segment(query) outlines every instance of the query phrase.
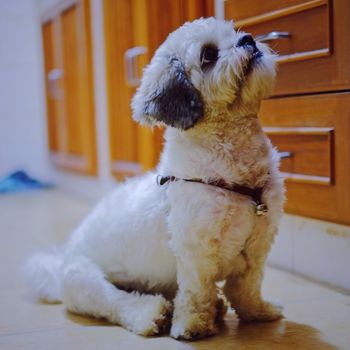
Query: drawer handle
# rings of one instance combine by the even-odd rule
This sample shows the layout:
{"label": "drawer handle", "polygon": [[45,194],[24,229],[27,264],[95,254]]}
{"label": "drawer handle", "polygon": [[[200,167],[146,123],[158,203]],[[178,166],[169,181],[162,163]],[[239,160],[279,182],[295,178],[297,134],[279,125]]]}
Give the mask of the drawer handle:
{"label": "drawer handle", "polygon": [[291,152],[286,151],[284,152],[278,152],[279,158],[282,159],[289,158],[293,157],[293,153]]}
{"label": "drawer handle", "polygon": [[291,37],[291,34],[289,32],[285,32],[273,31],[272,32],[264,34],[259,35],[255,37],[256,40],[260,42],[264,42],[274,40],[280,39],[287,38]]}
{"label": "drawer handle", "polygon": [[126,78],[127,82],[130,86],[137,87],[140,83],[140,79],[137,75],[137,69],[136,60],[137,56],[143,55],[143,54],[147,53],[147,48],[145,47],[140,46],[138,47],[134,47],[127,50],[126,51],[124,55],[125,61]]}

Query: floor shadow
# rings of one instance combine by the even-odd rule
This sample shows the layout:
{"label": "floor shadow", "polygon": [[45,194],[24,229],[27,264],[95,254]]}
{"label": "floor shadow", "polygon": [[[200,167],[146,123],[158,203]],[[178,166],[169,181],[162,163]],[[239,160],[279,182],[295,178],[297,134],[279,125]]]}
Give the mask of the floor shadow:
{"label": "floor shadow", "polygon": [[[235,314],[229,314],[225,317],[225,321],[221,323],[221,329],[218,335],[201,340],[186,343],[185,349],[208,350],[248,350],[313,350],[337,350],[337,347],[323,340],[319,331],[311,326],[286,320],[264,323],[243,323],[239,322]],[[103,319],[99,319],[87,316],[78,315],[68,311],[64,311],[66,316],[72,322],[85,326],[93,326],[116,327],[116,326]],[[165,338],[170,335],[166,334],[155,338]],[[186,342],[182,342],[184,346]]]}
{"label": "floor shadow", "polygon": [[240,323],[237,319],[235,315],[228,315],[224,323],[220,332],[217,336],[191,343],[193,349],[203,350],[216,349],[229,350],[227,349],[242,350],[252,349],[261,350],[282,350],[286,349],[301,350],[335,350],[339,348],[323,340],[319,331],[311,326],[289,321],[284,319],[279,321],[266,323]]}
{"label": "floor shadow", "polygon": [[85,326],[99,326],[110,327],[114,327],[117,325],[112,324],[106,320],[101,318],[96,318],[85,315],[79,315],[71,312],[67,310],[64,310],[66,318],[75,323]]}

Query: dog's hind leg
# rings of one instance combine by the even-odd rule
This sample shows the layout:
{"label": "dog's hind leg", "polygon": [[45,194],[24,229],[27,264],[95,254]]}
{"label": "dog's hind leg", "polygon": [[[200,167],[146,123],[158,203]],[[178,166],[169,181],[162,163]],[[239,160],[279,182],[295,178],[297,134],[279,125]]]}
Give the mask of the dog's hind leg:
{"label": "dog's hind leg", "polygon": [[223,291],[241,320],[248,321],[273,321],[282,317],[281,310],[283,309],[279,306],[263,300],[261,293],[261,286],[263,278],[263,270],[265,265],[265,261],[273,238],[273,230],[265,232],[266,226],[262,225],[248,240],[240,258],[245,259],[245,268],[241,271],[233,273],[226,278],[226,283]]}
{"label": "dog's hind leg", "polygon": [[113,323],[119,324],[135,333],[143,335],[153,335],[161,333],[166,330],[170,322],[172,304],[160,295],[154,295],[140,294],[136,292],[129,293],[117,288],[107,280],[102,270],[95,264],[84,256],[78,256],[65,264],[63,272],[63,282],[62,287],[63,301],[69,311],[79,314],[88,315],[100,318],[104,318]]}

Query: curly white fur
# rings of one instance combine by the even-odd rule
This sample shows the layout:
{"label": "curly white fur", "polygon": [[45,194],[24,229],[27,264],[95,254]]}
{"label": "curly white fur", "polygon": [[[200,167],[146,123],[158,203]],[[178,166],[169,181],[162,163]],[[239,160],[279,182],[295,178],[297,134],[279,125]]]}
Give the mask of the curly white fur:
{"label": "curly white fur", "polygon": [[[246,69],[251,53],[243,47],[237,47],[237,43],[244,33],[234,31],[232,23],[209,18],[188,23],[173,32],[157,51],[149,66],[145,70],[142,83],[133,101],[134,119],[154,125],[160,122],[143,115],[145,102],[153,92],[166,84],[169,58],[174,55],[180,60],[192,84],[200,93],[204,102],[204,117],[192,128],[185,131],[170,127],[165,131],[165,146],[157,170],[119,184],[115,191],[99,203],[73,234],[60,256],[37,255],[29,262],[27,276],[38,296],[49,301],[62,300],[70,311],[105,318],[142,335],[157,334],[167,329],[174,308],[170,334],[176,338],[194,339],[217,333],[216,315],[220,313],[216,287],[216,281],[226,280],[224,293],[241,319],[268,321],[281,317],[280,309],[263,300],[260,293],[264,263],[277,228],[283,205],[283,182],[278,170],[278,156],[265,135],[256,117],[261,99],[270,92],[275,73],[274,56],[266,45],[256,43],[263,55],[248,74]],[[249,197],[207,185],[179,181],[162,186],[156,184],[156,174],[171,175],[181,178],[219,179],[252,187],[264,186],[263,200],[269,207],[268,215],[259,218],[255,213],[254,205]],[[212,70],[202,71],[200,65],[200,49],[208,43],[217,45],[220,51],[219,58]]]}

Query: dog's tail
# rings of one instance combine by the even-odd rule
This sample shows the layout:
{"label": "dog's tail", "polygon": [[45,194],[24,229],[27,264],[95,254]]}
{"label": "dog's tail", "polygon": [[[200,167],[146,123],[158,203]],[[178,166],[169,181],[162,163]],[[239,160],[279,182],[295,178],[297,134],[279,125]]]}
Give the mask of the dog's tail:
{"label": "dog's tail", "polygon": [[62,261],[62,257],[58,251],[54,251],[50,253],[38,253],[29,258],[29,260],[23,265],[22,272],[23,277],[27,283],[33,290],[37,298],[43,301],[51,303],[56,303],[62,301]]}

